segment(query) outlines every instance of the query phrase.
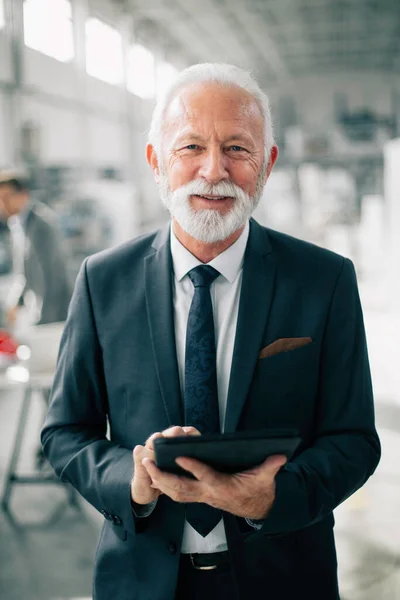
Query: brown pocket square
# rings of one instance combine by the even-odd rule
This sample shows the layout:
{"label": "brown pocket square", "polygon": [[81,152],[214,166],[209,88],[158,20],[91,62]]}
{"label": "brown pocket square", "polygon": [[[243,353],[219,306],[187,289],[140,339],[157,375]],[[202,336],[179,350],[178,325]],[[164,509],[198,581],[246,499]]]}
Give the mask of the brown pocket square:
{"label": "brown pocket square", "polygon": [[259,354],[259,359],[266,358],[283,352],[287,352],[295,349],[309,344],[313,341],[311,337],[302,337],[300,338],[282,338],[275,341],[262,349]]}

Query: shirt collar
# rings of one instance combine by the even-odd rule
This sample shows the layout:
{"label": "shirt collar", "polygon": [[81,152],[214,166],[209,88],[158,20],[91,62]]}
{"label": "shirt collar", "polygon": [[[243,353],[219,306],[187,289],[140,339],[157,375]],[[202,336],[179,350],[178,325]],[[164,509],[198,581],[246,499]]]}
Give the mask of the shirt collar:
{"label": "shirt collar", "polygon": [[[207,264],[213,267],[232,284],[242,267],[249,234],[249,222],[247,221],[242,233],[236,241],[223,252]],[[189,271],[199,265],[203,264],[182,245],[175,235],[171,224],[171,232],[170,241],[173,266],[176,279],[180,281],[186,276]]]}

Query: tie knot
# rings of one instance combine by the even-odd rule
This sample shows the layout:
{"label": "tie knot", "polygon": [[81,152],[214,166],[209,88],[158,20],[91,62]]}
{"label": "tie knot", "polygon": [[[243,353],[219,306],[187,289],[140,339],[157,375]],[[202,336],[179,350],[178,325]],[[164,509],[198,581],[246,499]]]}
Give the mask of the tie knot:
{"label": "tie knot", "polygon": [[212,267],[208,265],[199,265],[187,273],[192,282],[195,288],[200,287],[209,287],[211,284],[220,274],[217,270]]}

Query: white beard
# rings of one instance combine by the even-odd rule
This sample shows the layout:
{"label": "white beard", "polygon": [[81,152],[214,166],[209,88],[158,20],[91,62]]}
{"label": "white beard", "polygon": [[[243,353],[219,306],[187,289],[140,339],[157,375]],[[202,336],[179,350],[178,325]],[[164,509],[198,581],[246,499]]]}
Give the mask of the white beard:
{"label": "white beard", "polygon": [[[215,185],[209,184],[202,179],[194,180],[172,192],[169,188],[168,178],[164,172],[160,173],[159,189],[162,202],[185,232],[195,239],[205,243],[216,243],[226,239],[245,224],[259,203],[264,186],[264,179],[267,165],[263,165],[258,177],[255,195],[251,197],[238,186],[231,181],[223,181]],[[192,195],[209,195],[229,197],[233,197],[233,206],[226,214],[222,214],[216,209],[204,209],[194,210],[189,200]]]}

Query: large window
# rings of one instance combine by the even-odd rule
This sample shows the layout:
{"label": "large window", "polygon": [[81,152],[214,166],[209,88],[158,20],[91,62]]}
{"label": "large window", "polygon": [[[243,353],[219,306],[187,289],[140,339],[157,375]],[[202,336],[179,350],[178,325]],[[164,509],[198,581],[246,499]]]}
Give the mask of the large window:
{"label": "large window", "polygon": [[122,38],[117,30],[96,18],[89,18],[86,23],[86,68],[89,75],[111,84],[119,84],[123,82],[124,72]]}
{"label": "large window", "polygon": [[2,0],[0,0],[0,31],[3,27],[4,29],[5,24],[4,5],[4,1]]}
{"label": "large window", "polygon": [[156,76],[157,96],[163,95],[166,90],[169,86],[173,84],[178,75],[178,70],[170,63],[165,61],[161,61],[157,66],[156,71]]}
{"label": "large window", "polygon": [[149,99],[155,97],[155,62],[153,54],[141,44],[136,44],[131,46],[128,52],[127,65],[127,87],[130,92],[144,99]]}
{"label": "large window", "polygon": [[24,41],[27,46],[62,62],[67,62],[73,59],[74,55],[73,27],[72,18],[71,2],[66,0],[24,0],[23,8],[24,20]]}

